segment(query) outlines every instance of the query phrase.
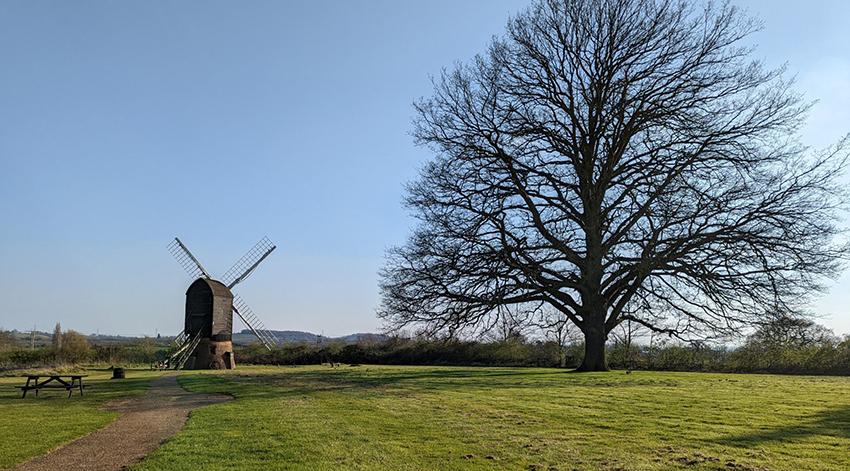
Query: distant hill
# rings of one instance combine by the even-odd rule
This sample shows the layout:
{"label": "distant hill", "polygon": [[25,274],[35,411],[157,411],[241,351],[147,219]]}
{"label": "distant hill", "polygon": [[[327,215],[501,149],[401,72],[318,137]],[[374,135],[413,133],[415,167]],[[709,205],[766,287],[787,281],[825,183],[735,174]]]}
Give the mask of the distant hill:
{"label": "distant hill", "polygon": [[[312,333],[299,331],[276,331],[272,331],[282,344],[317,344],[320,336]],[[12,332],[20,346],[30,346],[32,339],[35,347],[41,347],[50,345],[52,337],[52,332],[42,332],[36,331],[33,339],[31,332],[20,332],[14,329]],[[143,337],[113,335],[105,334],[89,334],[85,336],[91,345],[130,344],[134,343]],[[333,342],[354,343],[371,339],[375,341],[384,340],[388,337],[382,334],[364,333],[355,333],[339,337],[321,336],[323,345]],[[233,332],[233,344],[237,346],[247,346],[259,341],[249,329],[245,329],[240,332]],[[158,346],[169,346],[176,336],[168,335],[160,335],[160,337],[152,339]]]}
{"label": "distant hill", "polygon": [[[313,333],[300,331],[281,331],[273,330],[274,335],[284,344],[297,344],[301,343],[312,344],[318,343],[319,335]],[[353,343],[371,338],[378,342],[387,338],[384,334],[361,333],[355,333],[340,337],[333,337],[321,336],[321,343],[325,344],[333,342]],[[249,329],[243,329],[241,332],[233,334],[233,345],[246,346],[258,341],[256,337]]]}

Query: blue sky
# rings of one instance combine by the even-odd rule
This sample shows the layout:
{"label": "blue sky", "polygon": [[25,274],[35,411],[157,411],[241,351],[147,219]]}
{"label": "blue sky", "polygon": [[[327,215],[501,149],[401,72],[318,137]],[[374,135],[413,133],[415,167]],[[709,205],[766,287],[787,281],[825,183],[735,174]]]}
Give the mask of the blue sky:
{"label": "blue sky", "polygon": [[[483,51],[493,34],[501,34],[509,14],[527,6],[527,1],[425,1],[421,2],[378,1],[254,2],[0,2],[0,299],[0,328],[50,330],[57,321],[70,330],[133,335],[180,332],[185,290],[191,281],[164,247],[178,235],[215,277],[222,274],[264,235],[279,246],[250,279],[235,289],[269,327],[338,335],[380,328],[373,312],[379,301],[376,274],[387,246],[402,243],[413,222],[399,205],[405,183],[429,153],[414,146],[409,134],[413,100],[431,93],[430,75]],[[737,2],[766,21],[766,29],[752,39],[759,44],[757,55],[775,66],[787,61],[806,97],[819,100],[803,133],[804,142],[821,148],[850,131],[850,39],[845,23],[850,7],[843,2],[747,2]],[[814,308],[838,333],[850,333],[850,276],[844,276]]]}

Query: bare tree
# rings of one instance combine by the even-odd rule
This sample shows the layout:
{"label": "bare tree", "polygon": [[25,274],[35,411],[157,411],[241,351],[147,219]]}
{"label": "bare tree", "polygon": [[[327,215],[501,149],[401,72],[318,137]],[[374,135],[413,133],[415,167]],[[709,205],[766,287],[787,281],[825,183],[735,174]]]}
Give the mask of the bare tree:
{"label": "bare tree", "polygon": [[783,349],[804,347],[821,346],[825,344],[833,344],[839,342],[833,331],[810,320],[777,310],[770,313],[772,315],[747,339],[751,343],[756,343]]}
{"label": "bare tree", "polygon": [[630,369],[634,369],[634,361],[637,351],[633,348],[636,340],[642,337],[644,333],[641,330],[642,325],[632,321],[632,315],[625,314],[626,321],[622,322],[614,329],[608,333],[613,339],[616,346],[624,349],[626,367]]}
{"label": "bare tree", "polygon": [[533,311],[520,308],[523,306],[500,306],[499,311],[499,315],[493,316],[493,324],[484,327],[482,337],[489,338],[496,341],[525,340],[527,332],[531,324],[531,320],[534,315]]}
{"label": "bare tree", "polygon": [[0,326],[0,352],[11,350],[18,348],[19,344],[14,332],[5,330]]}
{"label": "bare tree", "polygon": [[574,330],[574,326],[568,317],[561,311],[553,308],[552,306],[546,305],[539,310],[539,317],[535,323],[536,327],[542,330],[545,339],[556,342],[558,346],[559,366],[562,368],[566,366],[566,350],[568,343],[574,343],[578,341]]}
{"label": "bare tree", "polygon": [[[611,330],[627,320],[656,332],[687,338],[732,333],[757,321],[767,305],[793,309],[823,288],[824,277],[836,277],[849,250],[835,217],[846,201],[836,177],[847,165],[847,139],[822,152],[811,152],[795,138],[809,108],[779,70],[766,70],[740,42],[762,25],[728,4],[697,6],[686,0],[540,0],[510,20],[505,37],[494,40],[486,54],[446,71],[435,82],[434,95],[416,103],[415,140],[437,154],[407,188],[406,204],[420,221],[404,246],[390,249],[382,272],[380,316],[390,325],[423,325],[431,330],[451,333],[492,321],[500,306],[545,302],[562,312],[585,335],[584,371],[606,370],[605,343]],[[651,307],[632,315],[625,308],[635,303]]]}
{"label": "bare tree", "polygon": [[53,351],[57,353],[61,350],[63,341],[63,335],[60,323],[57,322],[54,329],[51,341],[51,347]]}

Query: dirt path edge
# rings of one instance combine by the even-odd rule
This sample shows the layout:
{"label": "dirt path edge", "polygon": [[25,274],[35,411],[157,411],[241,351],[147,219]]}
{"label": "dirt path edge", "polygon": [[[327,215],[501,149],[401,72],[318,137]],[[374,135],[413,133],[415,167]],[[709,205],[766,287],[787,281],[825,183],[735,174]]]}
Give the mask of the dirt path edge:
{"label": "dirt path edge", "polygon": [[47,471],[59,469],[73,469],[106,471],[123,469],[140,461],[167,440],[183,429],[189,417],[190,412],[198,408],[232,400],[232,396],[220,395],[196,394],[184,390],[177,381],[178,372],[172,372],[152,380],[149,389],[143,394],[103,405],[100,409],[122,413],[117,419],[105,427],[79,438],[43,455],[25,462],[13,470],[20,471]]}

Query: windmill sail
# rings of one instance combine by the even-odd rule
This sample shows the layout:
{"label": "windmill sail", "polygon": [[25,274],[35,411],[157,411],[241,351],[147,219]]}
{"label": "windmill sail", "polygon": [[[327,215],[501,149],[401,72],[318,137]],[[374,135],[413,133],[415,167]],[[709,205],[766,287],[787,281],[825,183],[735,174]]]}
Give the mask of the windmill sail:
{"label": "windmill sail", "polygon": [[237,284],[245,280],[253,271],[276,247],[267,237],[264,237],[226,273],[221,277],[221,282],[231,289]]}
{"label": "windmill sail", "polygon": [[265,327],[265,326],[247,305],[239,295],[234,294],[233,301],[233,310],[248,327],[257,337],[269,351],[274,347],[278,345],[279,341],[273,333]]}
{"label": "windmill sail", "polygon": [[203,277],[210,279],[212,278],[198,261],[178,238],[175,238],[167,247],[169,251],[189,275],[194,279]]}

